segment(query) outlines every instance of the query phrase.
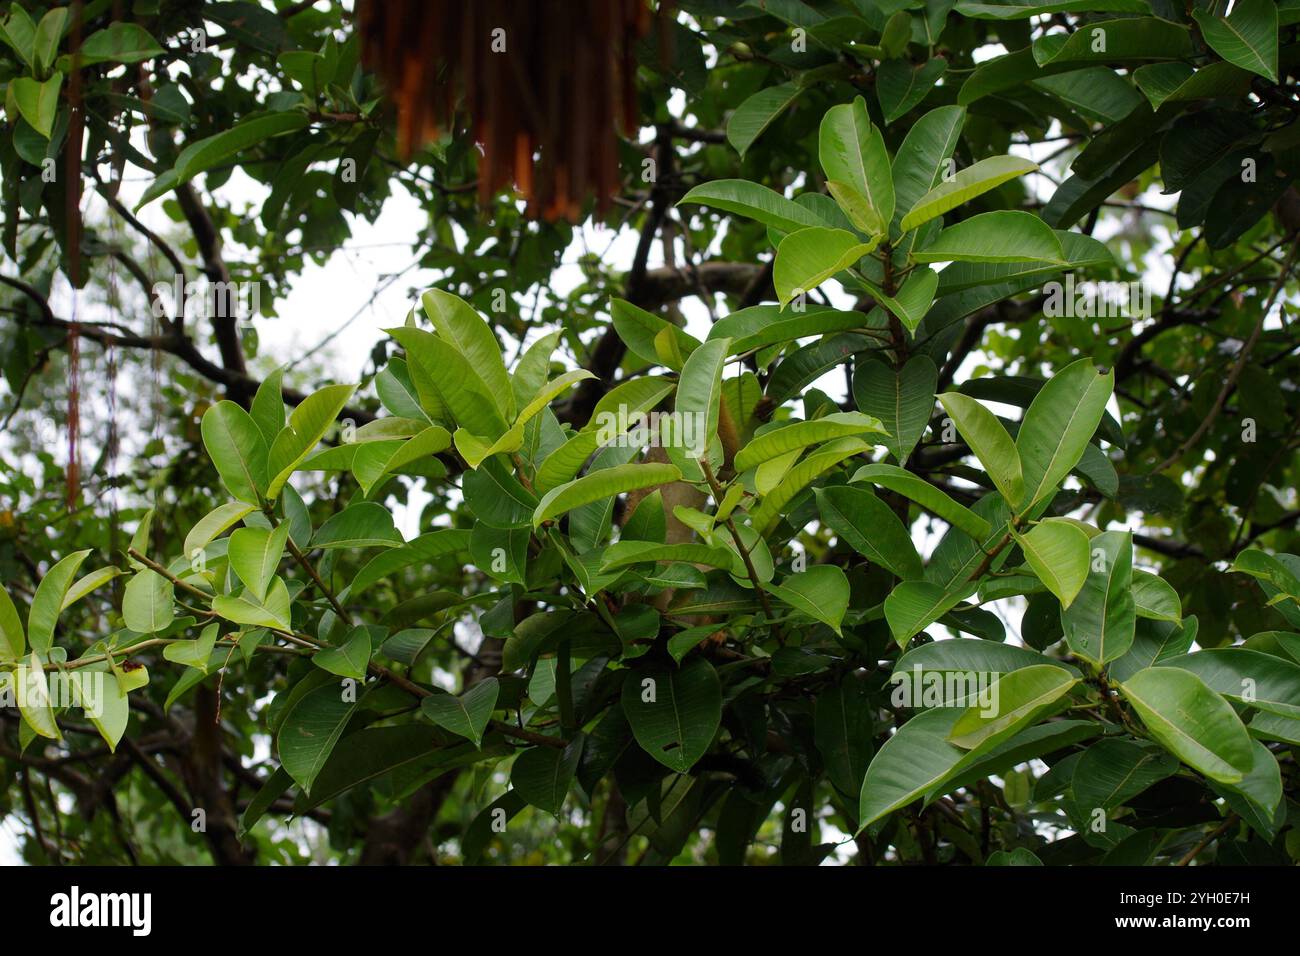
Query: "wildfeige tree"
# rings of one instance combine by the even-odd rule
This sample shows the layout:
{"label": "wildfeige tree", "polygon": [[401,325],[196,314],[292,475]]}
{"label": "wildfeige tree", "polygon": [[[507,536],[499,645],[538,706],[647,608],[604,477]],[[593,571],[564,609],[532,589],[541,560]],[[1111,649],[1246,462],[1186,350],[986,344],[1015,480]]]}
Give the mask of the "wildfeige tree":
{"label": "wildfeige tree", "polygon": [[[731,107],[725,134],[660,118],[642,236],[678,230],[691,254],[718,245],[729,258],[651,277],[640,254],[593,340],[581,315],[505,354],[517,331],[466,278],[477,266],[459,259],[384,348],[368,381],[290,395],[281,379],[217,374],[236,399],[213,400],[191,443],[215,468],[214,495],[181,524],[166,498],[112,560],[85,565],[93,548],[52,553],[29,597],[0,607],[10,687],[26,689],[6,764],[82,793],[53,753],[85,753],[79,701],[57,706],[41,687],[104,687],[89,724],[113,749],[180,813],[204,810],[209,852],[232,863],[267,838],[269,815],[311,816],[360,859],[430,833],[463,860],[518,859],[554,830],[563,840],[533,858],[588,862],[763,859],[776,842],[782,863],[817,863],[850,837],[859,860],[885,862],[1159,862],[1286,859],[1297,734],[1300,573],[1289,538],[1291,332],[1268,322],[1291,277],[1284,51],[1292,28],[1255,3],[1219,12],[1100,2],[1092,4],[788,4],[720,20],[710,4],[684,4],[674,76],[701,122]],[[1090,236],[1112,194],[1128,188],[1127,217],[1158,159],[1160,186],[1179,192],[1169,290],[1150,321],[1048,305],[1055,279],[1121,276],[1154,241],[1149,227],[1106,244]],[[231,723],[216,747],[272,740],[275,756],[251,780],[228,762],[178,787],[130,727],[133,705],[152,722]],[[320,110],[285,96],[281,118],[254,116],[184,147],[143,199],[164,195],[221,162],[307,134]],[[734,295],[702,341],[684,329],[665,285],[708,293],[716,274]],[[1060,136],[1074,171],[1041,207],[1024,183],[1061,165],[1007,152]],[[409,481],[436,491],[419,536],[407,542],[392,521]],[[120,577],[107,628],[57,626]],[[690,78],[692,46],[730,58],[719,78]],[[857,309],[835,308],[820,289],[833,282],[858,297]],[[842,402],[817,385],[842,366],[850,378]],[[707,144],[683,158],[662,147],[675,137]],[[221,803],[226,773],[240,780],[245,799]],[[987,40],[1008,52],[976,65],[972,53]],[[1024,607],[1017,635],[1008,640],[1005,611]],[[1205,129],[1226,131],[1205,163]],[[992,374],[966,375],[971,354]]]}

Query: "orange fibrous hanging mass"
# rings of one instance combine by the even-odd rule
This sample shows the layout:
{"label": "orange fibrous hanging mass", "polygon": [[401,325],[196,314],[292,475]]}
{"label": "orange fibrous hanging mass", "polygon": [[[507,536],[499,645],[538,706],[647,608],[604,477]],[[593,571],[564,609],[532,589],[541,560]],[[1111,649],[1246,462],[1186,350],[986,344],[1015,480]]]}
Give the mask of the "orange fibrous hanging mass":
{"label": "orange fibrous hanging mass", "polygon": [[529,215],[578,220],[585,197],[594,192],[602,211],[619,186],[617,127],[628,133],[636,128],[634,44],[649,28],[650,12],[643,0],[365,0],[357,6],[365,63],[381,75],[398,110],[397,147],[402,156],[454,128],[454,113],[459,102],[469,114],[474,139],[482,146],[478,183],[480,202],[514,185],[527,200]]}

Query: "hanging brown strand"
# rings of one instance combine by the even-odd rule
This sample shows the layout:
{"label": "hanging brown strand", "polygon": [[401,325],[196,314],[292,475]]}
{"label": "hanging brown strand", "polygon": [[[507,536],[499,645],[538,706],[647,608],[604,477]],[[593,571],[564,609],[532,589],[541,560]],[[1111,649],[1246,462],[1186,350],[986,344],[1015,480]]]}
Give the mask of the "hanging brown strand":
{"label": "hanging brown strand", "polygon": [[619,186],[616,126],[629,133],[637,128],[634,43],[649,30],[650,10],[642,0],[365,0],[357,5],[365,63],[383,76],[398,112],[397,147],[403,158],[444,131],[455,130],[454,114],[458,98],[469,113],[473,135],[484,151],[479,164],[478,192],[481,203],[513,184],[527,200],[529,215],[578,220],[585,197],[594,192],[602,213]]}

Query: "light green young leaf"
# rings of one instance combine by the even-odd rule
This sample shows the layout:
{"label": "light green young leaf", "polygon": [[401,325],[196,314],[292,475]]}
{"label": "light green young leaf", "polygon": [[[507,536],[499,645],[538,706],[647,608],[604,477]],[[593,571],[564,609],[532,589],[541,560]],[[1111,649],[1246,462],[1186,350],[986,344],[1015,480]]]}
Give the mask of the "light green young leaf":
{"label": "light green young leaf", "polygon": [[818,227],[809,227],[787,235],[778,246],[773,275],[773,281],[783,308],[794,299],[805,294],[836,274],[852,266],[876,247],[876,238],[864,244],[852,233],[842,229]]}
{"label": "light green young leaf", "polygon": [[219,626],[216,622],[204,627],[197,639],[177,641],[167,644],[163,650],[164,658],[174,663],[193,668],[204,674],[208,673],[212,655],[218,635]]}
{"label": "light green young leaf", "polygon": [[232,533],[229,540],[228,555],[231,568],[258,601],[264,601],[268,587],[284,554],[289,532],[289,524],[286,520],[273,530],[260,527],[247,527],[239,529]]}
{"label": "light green young leaf", "polygon": [[1016,541],[1020,546],[1031,569],[1067,609],[1072,603],[1087,579],[1089,570],[1089,540],[1087,535],[1075,525],[1062,519],[1049,518],[1040,522],[1024,535],[1016,535]]}
{"label": "light green young leaf", "polygon": [[39,133],[48,139],[51,135],[58,106],[59,93],[63,79],[63,74],[57,73],[43,82],[27,77],[19,77],[10,81],[14,100],[22,117]]}
{"label": "light green young leaf", "polygon": [[869,231],[874,236],[880,236],[893,217],[895,200],[890,161],[882,135],[871,123],[864,100],[858,96],[852,103],[833,106],[824,116],[819,129],[819,159],[828,181],[845,182],[867,200],[876,228]]}
{"label": "light green young leaf", "polygon": [[1063,368],[1045,384],[1030,404],[1017,435],[1016,444],[1020,456],[1026,493],[1024,511],[1055,493],[1058,485],[1078,463],[1103,417],[1114,386],[1114,370],[1099,373],[1089,359],[1082,359]]}
{"label": "light green young leaf", "polygon": [[550,490],[539,501],[533,516],[533,526],[538,527],[545,521],[556,517],[582,505],[641,488],[677,481],[683,476],[675,465],[658,463],[620,465],[599,470]]}
{"label": "light green young leaf", "polygon": [[1062,608],[1061,621],[1068,646],[1080,657],[1101,665],[1122,657],[1133,646],[1136,623],[1136,609],[1132,591],[1132,538],[1129,532],[1109,531],[1097,535],[1089,541],[1089,571],[1081,591],[1073,604]]}
{"label": "light green young leaf", "polygon": [[1018,669],[1002,675],[987,691],[988,700],[971,704],[959,716],[949,733],[948,739],[959,747],[969,750],[979,747],[993,747],[1033,723],[1055,706],[1057,701],[1079,682],[1079,678],[1052,664],[1041,664]]}
{"label": "light green young leaf", "polygon": [[124,593],[122,606],[124,622],[129,629],[140,634],[153,634],[165,629],[172,623],[175,614],[174,599],[174,584],[151,569],[140,570],[127,584]]}
{"label": "light green young leaf", "polygon": [[90,549],[70,553],[51,567],[38,584],[28,613],[27,638],[32,650],[44,655],[49,652],[56,623],[66,594],[71,586],[82,563],[90,553]]}
{"label": "light green young leaf", "polygon": [[267,458],[267,473],[269,477],[266,493],[267,499],[274,500],[287,480],[322,438],[352,395],[355,386],[347,385],[325,386],[306,398],[291,414],[288,423],[271,445]]}
{"label": "light green young leaf", "polygon": [[752,440],[735,455],[734,467],[737,472],[743,472],[764,462],[811,445],[843,437],[868,433],[884,433],[884,428],[878,419],[856,412],[834,413],[813,420],[796,422],[769,430]]}
{"label": "light green young leaf", "polygon": [[6,589],[0,586],[0,662],[7,663],[18,661],[26,653],[26,637],[24,628],[16,607]]}
{"label": "light green young leaf", "polygon": [[980,403],[962,393],[950,392],[937,396],[940,402],[948,413],[960,434],[987,472],[1002,496],[1013,509],[1018,508],[1024,496],[1024,487],[1020,458],[1014,442],[1000,421]]}
{"label": "light green young leaf", "polygon": [[900,229],[907,232],[1011,180],[1038,169],[1038,164],[1018,156],[1004,155],[984,159],[956,173],[952,179],[941,183],[920,198],[901,220]]}
{"label": "light green young leaf", "polygon": [[258,426],[244,409],[232,401],[224,400],[206,410],[201,423],[201,432],[204,445],[223,482],[233,497],[252,505],[258,504],[262,493],[266,490],[268,475],[267,467],[268,455],[267,445]]}
{"label": "light green young leaf", "polygon": [[487,391],[504,421],[510,421],[514,416],[514,399],[500,347],[490,325],[467,303],[459,297],[436,288],[424,293],[421,300],[425,312],[434,325],[439,338],[456,348],[487,387]]}
{"label": "light green young leaf", "polygon": [[939,262],[963,262],[1004,263],[1030,261],[1041,261],[1056,264],[1065,264],[1061,241],[1047,224],[1035,214],[1017,210],[1002,210],[976,215],[946,228],[923,249],[912,251],[913,261],[926,263]]}

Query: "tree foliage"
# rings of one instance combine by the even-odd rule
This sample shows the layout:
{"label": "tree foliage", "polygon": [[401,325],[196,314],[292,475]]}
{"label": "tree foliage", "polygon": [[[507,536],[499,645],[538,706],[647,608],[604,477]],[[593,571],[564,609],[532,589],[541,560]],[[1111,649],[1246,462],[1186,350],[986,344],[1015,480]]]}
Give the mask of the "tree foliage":
{"label": "tree foliage", "polygon": [[[1297,539],[1297,344],[1288,314],[1300,217],[1296,61],[1300,2],[1128,0],[1040,3],[1017,0],[678,0],[640,47],[637,87],[644,130],[619,144],[624,189],[603,217],[591,200],[582,223],[528,221],[512,194],[475,204],[476,147],[460,128],[400,160],[382,88],[362,64],[350,14],[332,4],[191,3],[83,4],[74,47],[66,8],[12,2],[0,24],[5,311],[3,367],[9,398],[0,519],[0,680],[17,708],[0,712],[1,810],[22,820],[28,860],[669,863],[1275,863],[1297,858],[1296,747],[1300,747],[1300,543]],[[261,282],[266,310],[381,210],[398,186],[426,213],[412,313],[385,330],[356,381],[328,382],[288,357],[260,354],[256,322],[168,310],[155,281]],[[108,437],[65,501],[68,382],[115,391],[123,367],[147,383],[80,426]],[[631,266],[588,254],[568,291],[556,274],[595,226],[630,234]],[[65,155],[81,157],[78,183],[101,214],[70,230]],[[59,314],[98,293],[111,322]],[[225,187],[236,170],[255,185],[260,207]],[[139,216],[160,206],[175,228],[162,235]]]}

